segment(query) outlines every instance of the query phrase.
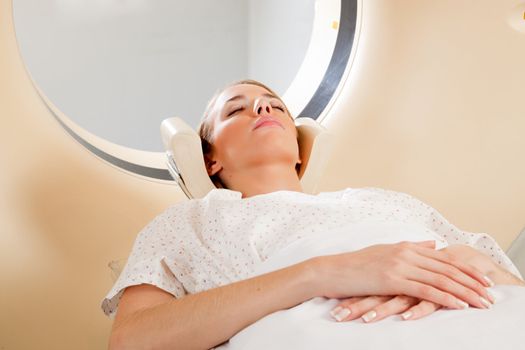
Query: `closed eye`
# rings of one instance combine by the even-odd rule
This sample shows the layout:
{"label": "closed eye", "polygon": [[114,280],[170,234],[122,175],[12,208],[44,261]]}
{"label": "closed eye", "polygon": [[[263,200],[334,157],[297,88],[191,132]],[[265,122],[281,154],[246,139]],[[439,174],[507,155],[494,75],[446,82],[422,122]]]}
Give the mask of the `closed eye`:
{"label": "closed eye", "polygon": [[227,116],[231,116],[238,112],[243,110],[243,107],[238,108],[234,109],[227,114]]}
{"label": "closed eye", "polygon": [[274,105],[276,106],[272,106],[272,108],[278,109],[282,112],[285,112],[284,107],[280,105]]}

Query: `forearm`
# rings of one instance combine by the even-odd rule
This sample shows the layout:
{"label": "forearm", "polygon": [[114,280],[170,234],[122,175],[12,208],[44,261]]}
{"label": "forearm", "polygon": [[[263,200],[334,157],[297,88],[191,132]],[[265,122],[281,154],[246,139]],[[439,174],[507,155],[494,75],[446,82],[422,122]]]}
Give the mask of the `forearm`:
{"label": "forearm", "polygon": [[244,328],[272,312],[292,307],[315,296],[312,285],[314,275],[310,263],[306,261],[280,270],[228,285],[167,302],[132,314],[114,327],[110,342],[110,349],[208,349],[225,341]]}

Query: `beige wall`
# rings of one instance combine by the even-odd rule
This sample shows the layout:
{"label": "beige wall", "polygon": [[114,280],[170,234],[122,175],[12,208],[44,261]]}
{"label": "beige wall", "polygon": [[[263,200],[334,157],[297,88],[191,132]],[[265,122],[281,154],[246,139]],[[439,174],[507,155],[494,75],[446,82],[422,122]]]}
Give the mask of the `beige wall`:
{"label": "beige wall", "polygon": [[[410,193],[436,208],[451,222],[463,230],[488,233],[496,237],[503,248],[507,248],[515,237],[525,226],[525,64],[525,21],[523,17],[525,6],[517,7],[514,0],[489,0],[473,2],[469,1],[364,0],[360,33],[351,73],[325,123],[330,130],[345,131],[337,133],[338,154],[334,155],[323,182],[323,188],[336,189],[345,186],[377,186]],[[521,31],[516,31],[509,23],[509,18],[522,20]]]}
{"label": "beige wall", "polygon": [[114,168],[95,157],[70,137],[54,119],[33,88],[18,54],[11,19],[11,5],[9,0],[0,0],[0,234],[0,349],[105,349],[111,321],[100,311],[99,303],[112,285],[108,261],[126,257],[137,232],[150,220],[171,203],[177,202],[185,196],[177,187],[131,176]]}
{"label": "beige wall", "polygon": [[[365,0],[359,40],[352,71],[324,123],[336,134],[337,150],[330,162],[321,190],[339,189],[345,187],[377,186],[410,193],[437,208],[453,223],[465,230],[492,233],[505,249],[525,223],[525,166],[523,159],[525,120],[523,105],[525,74],[525,36],[507,25],[505,17],[515,2],[506,0],[478,2],[473,9],[470,1]],[[111,322],[100,312],[99,303],[112,284],[107,262],[126,257],[136,233],[152,218],[169,204],[184,199],[177,187],[132,176],[102,162],[69,137],[54,119],[33,88],[18,54],[12,24],[10,0],[0,0],[0,280],[0,349],[104,349]]]}

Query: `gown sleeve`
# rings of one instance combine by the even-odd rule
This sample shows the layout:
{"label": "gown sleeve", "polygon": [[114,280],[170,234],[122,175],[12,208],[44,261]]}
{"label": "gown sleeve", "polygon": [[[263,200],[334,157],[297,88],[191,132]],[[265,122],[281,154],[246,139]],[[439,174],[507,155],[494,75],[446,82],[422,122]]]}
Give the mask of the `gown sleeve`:
{"label": "gown sleeve", "polygon": [[103,300],[101,305],[102,309],[107,316],[114,317],[117,310],[119,301],[126,287],[144,284],[149,284],[157,287],[171,294],[176,298],[180,298],[187,294],[183,286],[168,267],[165,260],[169,249],[173,248],[168,244],[171,230],[169,222],[164,218],[165,212],[150,222],[147,226],[140,231],[135,241],[131,252],[124,268],[112,288]]}

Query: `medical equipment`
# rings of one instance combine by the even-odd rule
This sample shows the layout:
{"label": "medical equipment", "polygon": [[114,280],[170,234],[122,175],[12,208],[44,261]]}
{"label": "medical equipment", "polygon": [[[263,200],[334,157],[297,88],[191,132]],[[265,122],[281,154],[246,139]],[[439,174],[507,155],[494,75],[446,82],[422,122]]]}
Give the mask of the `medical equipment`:
{"label": "medical equipment", "polygon": [[[342,40],[340,44],[347,44],[349,60],[338,56],[332,60],[341,70],[341,80],[333,85],[334,93],[323,107],[318,122],[334,134],[335,146],[317,189],[328,190],[371,185],[410,193],[432,204],[463,229],[488,232],[506,249],[523,227],[525,165],[520,160],[525,146],[523,108],[523,92],[525,52],[524,38],[523,1],[506,0],[479,2],[460,0],[451,2],[374,0],[358,1],[354,41]],[[165,166],[165,154],[129,149],[92,137],[84,139],[105,152],[128,162],[162,170],[162,177],[150,176],[150,172],[136,173],[100,158],[70,136],[57,121],[63,117],[35,87],[18,47],[11,0],[0,1],[0,140],[0,226],[2,283],[0,303],[0,340],[4,348],[105,349],[111,323],[99,309],[100,299],[111,284],[106,262],[127,256],[137,232],[165,207],[188,198],[172,180]],[[325,71],[316,78],[320,59],[312,47],[312,55],[304,59],[313,64],[303,67],[290,97],[298,112],[302,111],[304,96],[314,94]],[[329,42],[321,30],[351,39],[354,33],[340,20],[338,34],[331,27],[336,18],[322,18],[313,34],[319,44]],[[319,1],[319,12],[323,11],[325,1]],[[34,44],[46,46],[43,38]],[[511,14],[513,26],[506,21]]]}
{"label": "medical equipment", "polygon": [[522,275],[525,276],[525,227],[514,241],[506,252],[506,253],[516,266]]}

